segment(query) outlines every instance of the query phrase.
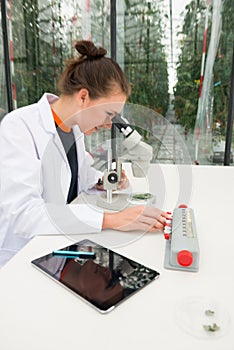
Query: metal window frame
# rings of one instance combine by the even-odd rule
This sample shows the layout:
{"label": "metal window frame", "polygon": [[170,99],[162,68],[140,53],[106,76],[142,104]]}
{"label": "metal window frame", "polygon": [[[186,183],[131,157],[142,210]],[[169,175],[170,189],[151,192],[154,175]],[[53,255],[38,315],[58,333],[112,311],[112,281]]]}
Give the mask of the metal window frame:
{"label": "metal window frame", "polygon": [[6,4],[6,0],[1,0],[1,6],[2,26],[3,45],[4,53],[4,60],[6,83],[7,94],[8,112],[12,111],[14,109],[13,104],[13,97],[12,84],[11,73],[10,64],[9,43],[8,36],[7,19]]}
{"label": "metal window frame", "polygon": [[234,43],[233,46],[232,65],[231,75],[231,79],[230,96],[229,104],[228,117],[226,131],[225,151],[224,158],[224,165],[230,165],[231,150],[232,140],[232,134],[234,118]]}
{"label": "metal window frame", "polygon": [[[111,58],[114,60],[116,60],[116,0],[111,0],[110,13],[110,40],[111,54]],[[116,128],[114,124],[112,124],[111,131],[111,141],[112,157],[112,161],[115,161],[117,157],[116,152]]]}

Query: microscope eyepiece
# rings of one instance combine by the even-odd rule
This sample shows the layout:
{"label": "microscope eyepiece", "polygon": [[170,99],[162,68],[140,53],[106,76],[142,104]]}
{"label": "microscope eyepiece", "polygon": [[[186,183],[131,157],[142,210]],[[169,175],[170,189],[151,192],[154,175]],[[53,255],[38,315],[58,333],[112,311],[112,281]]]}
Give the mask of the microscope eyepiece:
{"label": "microscope eyepiece", "polygon": [[126,137],[128,137],[134,130],[134,129],[129,123],[127,119],[122,116],[120,115],[122,114],[116,114],[114,118],[112,120],[112,124],[116,126],[124,135]]}

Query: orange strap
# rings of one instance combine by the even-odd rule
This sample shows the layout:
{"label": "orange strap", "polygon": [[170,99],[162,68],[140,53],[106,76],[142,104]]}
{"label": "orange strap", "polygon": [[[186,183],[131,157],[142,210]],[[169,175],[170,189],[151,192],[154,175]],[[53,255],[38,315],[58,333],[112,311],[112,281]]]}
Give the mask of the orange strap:
{"label": "orange strap", "polygon": [[54,110],[51,107],[51,109],[53,116],[55,122],[61,130],[68,133],[71,132],[71,128],[67,127],[60,119]]}

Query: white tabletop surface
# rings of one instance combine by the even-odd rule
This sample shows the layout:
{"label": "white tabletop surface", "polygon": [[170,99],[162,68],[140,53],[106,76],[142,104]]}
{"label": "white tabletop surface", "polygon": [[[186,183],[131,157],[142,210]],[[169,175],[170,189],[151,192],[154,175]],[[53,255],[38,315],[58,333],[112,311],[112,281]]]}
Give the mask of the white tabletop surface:
{"label": "white tabletop surface", "polygon": [[[152,165],[149,174],[150,191],[157,196],[157,205],[166,210],[172,210],[179,204],[184,203],[194,209],[200,248],[200,264],[198,273],[166,270],[163,266],[165,243],[163,234],[141,234],[137,232],[127,233],[108,231],[96,234],[73,236],[40,236],[35,238],[10,261],[0,272],[0,346],[2,350],[32,350],[103,349],[118,350],[123,349],[198,350],[234,350],[234,233],[233,229],[234,203],[234,167]],[[124,302],[108,314],[102,315],[71,293],[57,284],[31,265],[31,260],[67,245],[73,241],[78,241],[84,238],[88,238],[112,248],[118,252],[154,268],[160,272],[159,278]],[[201,307],[214,307],[219,317],[218,322],[221,327],[220,331],[210,334],[197,330],[198,318],[197,310]],[[145,186],[140,179],[134,186],[134,191]],[[186,323],[189,314],[191,324]]]}

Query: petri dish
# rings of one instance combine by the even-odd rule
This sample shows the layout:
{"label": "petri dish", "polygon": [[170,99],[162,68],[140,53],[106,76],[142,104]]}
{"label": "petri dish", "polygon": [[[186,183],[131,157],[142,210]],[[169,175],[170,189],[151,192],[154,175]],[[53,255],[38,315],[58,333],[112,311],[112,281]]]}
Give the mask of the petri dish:
{"label": "petri dish", "polygon": [[131,204],[142,205],[152,205],[156,203],[156,196],[150,193],[146,192],[134,192],[136,193],[132,193],[128,199],[128,200]]}
{"label": "petri dish", "polygon": [[230,316],[228,311],[221,302],[208,297],[204,297],[192,296],[193,297],[188,297],[177,303],[175,311],[176,322],[180,329],[193,336],[198,338],[209,339],[215,339],[223,336],[229,331],[230,327]]}

